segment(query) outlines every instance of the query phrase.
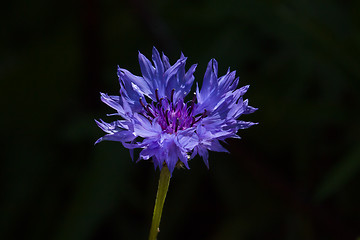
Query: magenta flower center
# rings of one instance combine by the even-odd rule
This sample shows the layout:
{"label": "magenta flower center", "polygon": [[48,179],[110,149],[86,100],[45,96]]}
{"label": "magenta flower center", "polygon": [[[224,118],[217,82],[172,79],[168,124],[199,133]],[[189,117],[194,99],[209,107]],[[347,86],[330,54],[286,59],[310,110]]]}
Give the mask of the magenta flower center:
{"label": "magenta flower center", "polygon": [[147,118],[151,122],[156,121],[161,127],[164,132],[171,134],[175,133],[179,130],[183,130],[192,126],[207,115],[206,109],[202,114],[193,115],[194,106],[196,98],[194,94],[194,98],[186,103],[185,104],[182,98],[178,99],[175,103],[174,99],[174,95],[175,89],[172,90],[170,99],[166,97],[164,98],[159,98],[158,93],[158,89],[155,90],[156,100],[157,101],[153,101],[149,104],[145,105],[141,97],[139,100],[143,108],[143,110],[140,114]]}

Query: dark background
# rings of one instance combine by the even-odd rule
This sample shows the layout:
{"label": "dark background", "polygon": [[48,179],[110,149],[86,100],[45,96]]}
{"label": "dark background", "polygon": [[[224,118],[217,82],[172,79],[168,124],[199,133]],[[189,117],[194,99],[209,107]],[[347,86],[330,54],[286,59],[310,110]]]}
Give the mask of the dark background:
{"label": "dark background", "polygon": [[163,214],[159,239],[268,239],[310,240],[315,239],[355,239],[360,237],[360,129],[359,125],[360,95],[360,1],[300,1],[262,0],[182,1],[159,0],[152,2],[141,0],[116,1],[104,0],[74,1],[16,0],[2,3],[0,12],[1,146],[0,239],[110,240],[115,239],[147,239],[154,204],[158,175],[150,162],[132,163],[128,151],[118,142],[105,142],[93,147],[95,140],[104,134],[95,124],[93,119],[114,120],[104,115],[113,111],[99,100],[99,91],[117,95],[119,88],[116,73],[117,64],[139,75],[140,71],[137,60],[138,49],[150,58],[152,46],[164,51],[173,64],[182,50],[188,58],[188,65],[199,63],[195,77],[201,82],[208,60],[215,58],[219,61],[219,73],[224,74],[229,66],[236,70],[242,85],[250,84],[251,88],[245,96],[260,110],[242,119],[261,123],[249,129],[240,131],[241,140],[230,140],[227,147],[232,154],[211,153],[209,171],[199,157],[190,162],[191,170],[176,170],[173,176]]}

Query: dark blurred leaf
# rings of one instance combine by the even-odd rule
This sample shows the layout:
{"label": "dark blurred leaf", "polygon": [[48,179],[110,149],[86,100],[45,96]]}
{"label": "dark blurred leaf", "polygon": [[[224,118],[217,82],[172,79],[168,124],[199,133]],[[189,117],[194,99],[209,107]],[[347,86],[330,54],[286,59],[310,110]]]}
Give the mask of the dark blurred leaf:
{"label": "dark blurred leaf", "polygon": [[360,170],[360,145],[357,145],[345,158],[341,160],[327,172],[319,185],[315,195],[315,200],[321,201],[331,196],[339,191],[342,187],[350,182]]}
{"label": "dark blurred leaf", "polygon": [[[89,168],[79,179],[74,197],[63,217],[62,223],[59,228],[54,239],[63,240],[61,239],[76,240],[88,239],[90,235],[96,231],[96,226],[120,204],[122,203],[122,197],[129,191],[126,181],[128,174],[124,167],[125,162],[131,161],[127,151],[116,152],[110,150],[112,149],[103,144],[102,146],[98,145],[94,152],[95,155]],[[114,144],[109,144],[113,146]]]}

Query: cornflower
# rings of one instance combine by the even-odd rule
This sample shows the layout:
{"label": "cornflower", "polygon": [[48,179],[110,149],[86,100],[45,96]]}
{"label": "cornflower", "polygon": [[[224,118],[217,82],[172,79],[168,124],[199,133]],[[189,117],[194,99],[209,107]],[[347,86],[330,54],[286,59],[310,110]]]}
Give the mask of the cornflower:
{"label": "cornflower", "polygon": [[208,62],[201,89],[196,82],[196,89],[189,101],[185,99],[191,91],[194,80],[194,74],[197,64],[192,65],[186,72],[185,67],[187,58],[181,53],[180,58],[172,65],[164,54],[160,55],[158,51],[154,46],[152,53],[153,65],[142,53],[138,55],[142,76],[137,76],[122,68],[118,67],[117,73],[120,85],[120,96],[115,96],[101,93],[101,100],[116,111],[113,115],[118,115],[121,119],[108,123],[100,119],[100,121],[95,120],[98,126],[107,134],[96,141],[96,143],[106,140],[121,142],[124,147],[129,149],[131,157],[134,160],[134,149],[141,149],[137,160],[152,160],[155,168],[159,168],[161,172],[152,225],[149,239],[156,239],[163,206],[171,175],[176,166],[183,166],[189,169],[188,162],[197,155],[201,156],[206,166],[209,167],[209,151],[228,152],[220,143],[229,138],[240,138],[237,134],[238,130],[247,128],[258,123],[238,120],[241,115],[252,113],[258,109],[248,105],[248,100],[243,100],[243,95],[247,92],[249,85],[238,88],[239,78],[235,76],[236,72],[229,69],[225,75],[218,77],[218,63],[214,58]]}

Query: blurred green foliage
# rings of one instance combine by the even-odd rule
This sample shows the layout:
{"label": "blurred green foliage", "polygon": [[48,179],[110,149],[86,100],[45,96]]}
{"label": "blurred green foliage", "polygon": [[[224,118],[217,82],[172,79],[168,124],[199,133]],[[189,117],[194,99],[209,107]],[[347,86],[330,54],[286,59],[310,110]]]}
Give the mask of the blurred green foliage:
{"label": "blurred green foliage", "polygon": [[228,146],[231,154],[210,154],[210,171],[198,158],[190,161],[191,170],[179,170],[174,173],[163,214],[159,239],[310,239],[357,239],[360,235],[360,194],[360,129],[359,125],[360,89],[360,1],[313,1],[305,0],[279,1],[245,0],[149,1],[141,0],[115,1],[51,1],[37,0],[30,2],[16,0],[4,2],[1,9],[0,78],[2,121],[2,150],[0,168],[0,239],[46,239],[67,240],[146,239],[150,225],[158,174],[149,162],[132,163],[127,150],[118,143],[106,142],[93,147],[95,140],[103,134],[94,123],[93,118],[113,119],[104,115],[113,111],[99,101],[99,91],[117,95],[118,87],[115,67],[119,65],[140,75],[137,59],[137,50],[149,56],[153,45],[165,52],[173,62],[182,52],[188,57],[188,64],[199,63],[195,76],[200,82],[207,63],[212,57],[218,60],[220,73],[225,73],[228,66],[237,71],[243,85],[250,84],[251,88],[246,95],[253,106],[259,107],[259,112],[243,118],[261,123],[257,126],[240,132],[243,140],[230,140]]}

